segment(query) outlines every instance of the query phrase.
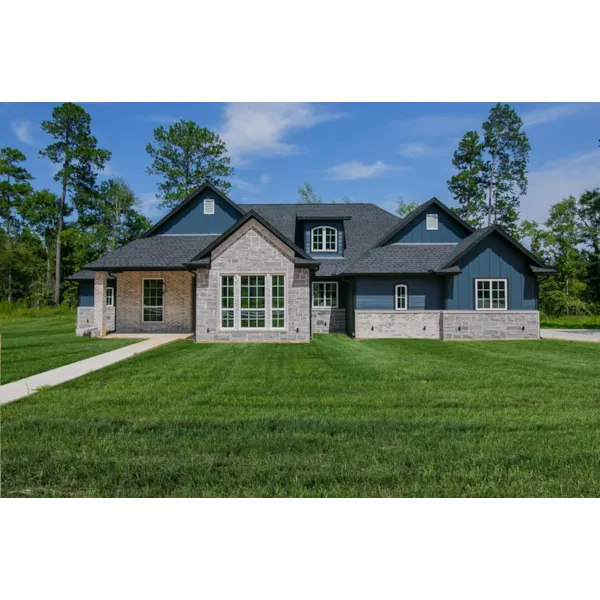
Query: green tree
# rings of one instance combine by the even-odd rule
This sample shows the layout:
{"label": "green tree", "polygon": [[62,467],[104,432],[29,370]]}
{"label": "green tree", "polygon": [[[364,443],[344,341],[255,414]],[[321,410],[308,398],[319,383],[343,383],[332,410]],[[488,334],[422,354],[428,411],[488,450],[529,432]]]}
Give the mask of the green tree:
{"label": "green tree", "polygon": [[140,211],[141,203],[128,183],[122,178],[113,178],[103,182],[90,194],[79,202],[81,209],[76,225],[90,234],[93,247],[99,255],[116,249],[138,238],[152,224]]}
{"label": "green tree", "polygon": [[317,195],[309,182],[305,182],[304,184],[298,187],[298,196],[297,203],[302,204],[322,204],[322,198]]}
{"label": "green tree", "polygon": [[55,140],[38,154],[61,167],[54,177],[55,181],[60,182],[62,187],[58,210],[57,221],[55,269],[55,281],[54,304],[60,304],[61,274],[61,253],[62,235],[65,214],[69,208],[69,194],[77,190],[92,190],[95,185],[97,172],[110,160],[111,155],[110,151],[97,148],[97,140],[91,133],[91,116],[81,107],[72,103],[65,103],[52,110],[52,120],[42,121],[41,129]]}
{"label": "green tree", "polygon": [[0,218],[5,232],[4,241],[4,262],[6,269],[6,295],[8,302],[13,302],[13,271],[16,237],[19,232],[19,211],[24,200],[32,190],[30,182],[33,178],[25,168],[20,164],[26,160],[25,155],[17,149],[7,147],[0,149]]}
{"label": "green tree", "polygon": [[487,154],[487,159],[484,163],[483,174],[486,181],[488,199],[487,224],[498,223],[511,233],[515,233],[519,215],[520,196],[527,192],[527,169],[530,146],[527,134],[523,130],[523,123],[515,111],[507,104],[498,103],[491,109],[487,121],[483,122],[484,140],[484,148]]}
{"label": "green tree", "polygon": [[231,184],[224,178],[233,176],[234,170],[230,165],[230,161],[225,144],[217,134],[198,126],[194,121],[182,121],[172,124],[167,130],[162,125],[155,129],[153,134],[156,147],[149,143],[145,148],[152,161],[146,172],[162,177],[162,181],[158,183],[159,196],[162,200],[160,207],[172,208],[191,192],[205,183],[209,183],[226,192],[231,188]]}
{"label": "green tree", "polygon": [[577,214],[581,230],[581,238],[583,243],[589,254],[589,272],[590,284],[594,301],[600,302],[600,187],[597,187],[592,190],[585,191],[580,197],[577,206]]}
{"label": "green tree", "polygon": [[406,202],[402,196],[398,200],[397,207],[395,212],[398,217],[404,217],[417,208],[419,205],[417,202],[411,201]]}
{"label": "green tree", "polygon": [[475,131],[468,131],[460,141],[458,147],[453,156],[453,165],[457,172],[447,181],[450,192],[459,205],[455,212],[465,221],[476,227],[481,227],[485,217],[486,211],[484,183],[484,167],[483,154],[484,146],[480,139],[479,134]]}

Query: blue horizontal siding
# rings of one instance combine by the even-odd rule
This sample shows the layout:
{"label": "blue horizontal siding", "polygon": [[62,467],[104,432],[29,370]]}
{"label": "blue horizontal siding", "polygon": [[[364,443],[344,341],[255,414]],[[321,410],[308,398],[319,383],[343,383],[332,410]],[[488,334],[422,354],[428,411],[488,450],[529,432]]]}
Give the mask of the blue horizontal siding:
{"label": "blue horizontal siding", "polygon": [[[394,237],[387,243],[458,243],[470,234],[461,224],[439,208],[434,206],[424,212]],[[433,231],[426,229],[426,214],[438,214],[438,230]]]}
{"label": "blue horizontal siding", "polygon": [[395,310],[395,286],[399,284],[407,284],[408,292],[408,310],[440,310],[444,308],[444,280],[440,277],[409,277],[395,276],[389,277],[356,278],[356,310]]}
{"label": "blue horizontal siding", "polygon": [[[154,234],[219,234],[224,232],[240,219],[241,215],[239,211],[223,200],[216,194],[209,189],[205,189],[201,194],[163,224]],[[203,202],[206,198],[215,200],[215,214],[205,216]]]}
{"label": "blue horizontal siding", "polygon": [[[77,306],[80,307],[94,307],[94,282],[85,280],[79,283],[78,287]],[[116,280],[107,281],[107,287],[111,287],[116,289]],[[115,296],[116,299],[116,293]]]}
{"label": "blue horizontal siding", "polygon": [[[305,251],[311,256],[315,258],[328,258],[343,257],[344,236],[343,221],[326,220],[322,221],[304,221],[304,241]],[[321,226],[327,226],[334,227],[337,231],[338,244],[337,244],[337,253],[329,252],[311,252],[311,230]]]}
{"label": "blue horizontal siding", "polygon": [[538,306],[537,297],[537,283],[535,277],[529,273],[529,259],[522,253],[497,234],[493,233],[463,258],[459,263],[462,272],[458,275],[448,278],[446,308],[450,310],[475,310],[475,278],[506,278],[508,282],[508,310],[537,310]]}

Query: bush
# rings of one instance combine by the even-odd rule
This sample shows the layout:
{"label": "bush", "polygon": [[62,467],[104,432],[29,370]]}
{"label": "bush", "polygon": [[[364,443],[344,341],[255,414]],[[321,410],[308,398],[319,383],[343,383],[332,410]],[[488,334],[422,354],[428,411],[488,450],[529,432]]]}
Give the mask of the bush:
{"label": "bush", "polygon": [[0,302],[0,320],[4,321],[22,318],[45,318],[55,316],[73,314],[74,310],[64,303],[56,307],[47,305],[37,308],[28,306],[25,302],[18,302],[10,303],[4,300]]}

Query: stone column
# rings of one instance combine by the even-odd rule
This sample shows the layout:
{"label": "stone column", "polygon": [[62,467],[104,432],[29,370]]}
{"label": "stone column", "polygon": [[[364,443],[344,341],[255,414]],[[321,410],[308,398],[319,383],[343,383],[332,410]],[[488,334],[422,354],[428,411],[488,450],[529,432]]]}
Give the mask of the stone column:
{"label": "stone column", "polygon": [[105,336],[106,332],[106,299],[107,273],[103,271],[95,271],[94,290],[94,324],[97,329],[97,335],[101,337]]}

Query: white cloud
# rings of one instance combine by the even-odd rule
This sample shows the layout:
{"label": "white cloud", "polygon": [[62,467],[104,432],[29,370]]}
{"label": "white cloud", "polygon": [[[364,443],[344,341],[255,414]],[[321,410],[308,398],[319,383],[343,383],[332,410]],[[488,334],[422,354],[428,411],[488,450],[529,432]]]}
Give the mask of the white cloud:
{"label": "white cloud", "polygon": [[265,184],[269,183],[271,180],[271,176],[267,173],[263,173],[260,177],[260,183],[264,185]]}
{"label": "white cloud", "polygon": [[141,211],[145,216],[153,221],[157,221],[160,218],[166,214],[165,210],[158,207],[160,201],[154,193],[144,193],[139,196],[141,204]]}
{"label": "white cloud", "polygon": [[528,192],[521,200],[521,212],[523,217],[540,221],[546,220],[551,205],[570,195],[578,196],[587,189],[600,186],[600,148],[588,152],[562,159],[547,162],[540,168],[528,173]]}
{"label": "white cloud", "polygon": [[119,176],[119,173],[113,169],[109,162],[107,163],[102,170],[98,173],[100,177],[108,178],[115,177]]}
{"label": "white cloud", "polygon": [[408,143],[402,144],[399,148],[400,154],[406,157],[416,157],[433,156],[438,154],[438,150],[432,147],[425,143],[419,142],[414,142],[412,143]]}
{"label": "white cloud", "polygon": [[379,160],[371,165],[362,163],[355,160],[335,165],[327,169],[330,179],[350,180],[376,177],[386,172],[398,169]]}
{"label": "white cloud", "polygon": [[578,103],[570,103],[566,104],[549,104],[533,110],[521,116],[525,127],[532,127],[556,121],[565,118],[577,115],[584,112],[590,108],[590,104]]}
{"label": "white cloud", "polygon": [[248,181],[235,177],[230,180],[233,187],[243,191],[254,192],[258,190],[258,185]]}
{"label": "white cloud", "polygon": [[409,135],[433,137],[440,137],[458,135],[463,135],[467,130],[476,129],[481,126],[481,119],[471,116],[430,115],[407,120],[399,121],[398,123],[404,132]]}
{"label": "white cloud", "polygon": [[33,124],[29,121],[11,121],[10,124],[13,132],[15,136],[20,142],[28,144],[34,144],[33,131]]}
{"label": "white cloud", "polygon": [[251,156],[285,156],[298,153],[299,147],[284,141],[285,136],[296,130],[311,128],[321,123],[339,119],[344,115],[329,112],[319,106],[306,103],[230,103],[224,108],[225,122],[220,133],[227,146],[228,152],[234,162],[239,163]]}

